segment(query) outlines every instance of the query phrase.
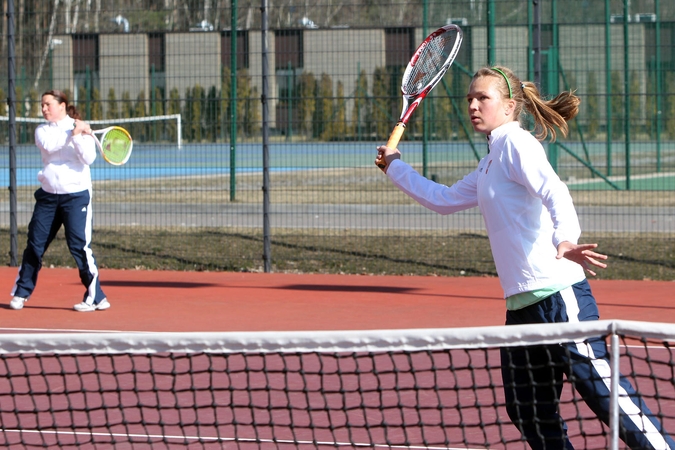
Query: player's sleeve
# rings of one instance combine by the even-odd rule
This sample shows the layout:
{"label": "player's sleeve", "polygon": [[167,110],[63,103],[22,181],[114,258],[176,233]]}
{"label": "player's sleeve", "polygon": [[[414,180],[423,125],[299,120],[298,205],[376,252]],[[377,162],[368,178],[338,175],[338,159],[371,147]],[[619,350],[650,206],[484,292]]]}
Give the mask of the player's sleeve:
{"label": "player's sleeve", "polygon": [[387,169],[387,175],[397,188],[425,207],[440,214],[445,215],[464,210],[477,206],[476,172],[473,172],[449,187],[430,180],[424,177],[403,161],[399,160],[393,160]]}
{"label": "player's sleeve", "polygon": [[72,136],[72,140],[75,151],[78,157],[83,164],[90,165],[95,161],[97,155],[95,142],[92,136],[80,133],[80,134]]}
{"label": "player's sleeve", "polygon": [[52,153],[59,150],[65,146],[68,138],[68,134],[62,130],[55,126],[51,126],[46,124],[37,127],[35,131],[35,142],[37,147],[48,153]]}
{"label": "player's sleeve", "polygon": [[568,241],[577,244],[581,233],[579,221],[568,187],[559,177],[550,164],[543,148],[539,142],[532,138],[536,145],[518,146],[510,145],[508,149],[508,156],[511,160],[509,177],[524,186],[530,194],[541,199],[542,203],[549,213],[554,227],[552,242],[556,248],[562,241]]}

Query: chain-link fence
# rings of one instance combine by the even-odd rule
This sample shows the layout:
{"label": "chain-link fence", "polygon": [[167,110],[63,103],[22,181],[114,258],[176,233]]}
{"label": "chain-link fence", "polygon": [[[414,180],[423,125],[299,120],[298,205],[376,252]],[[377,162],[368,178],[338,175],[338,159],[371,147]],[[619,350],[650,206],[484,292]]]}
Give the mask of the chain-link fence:
{"label": "chain-link fence", "polygon": [[[0,96],[16,109],[16,146],[8,146],[8,121],[0,129],[4,155],[0,176],[7,187],[0,216],[3,249],[12,254],[12,214],[18,226],[18,251],[22,251],[41,162],[32,138],[42,92],[53,88],[65,91],[84,117],[99,124],[123,124],[135,139],[134,155],[124,167],[112,167],[99,158],[93,165],[95,234],[92,245],[100,266],[216,270],[302,271],[404,274],[496,274],[478,210],[443,217],[427,211],[399,192],[373,164],[377,146],[385,142],[401,111],[400,81],[404,66],[425,35],[448,22],[462,26],[465,38],[456,63],[414,116],[399,147],[405,159],[426,176],[448,185],[473,170],[486,151],[484,136],[474,133],[467,119],[465,96],[472,73],[491,62],[507,66],[523,79],[535,81],[548,96],[573,88],[582,99],[580,115],[571,123],[569,136],[546,146],[551,163],[572,191],[582,224],[584,242],[596,242],[613,258],[603,277],[673,279],[675,267],[675,4],[661,0],[548,1],[442,0],[390,1],[186,1],[117,0],[104,2],[3,1],[14,4],[13,29],[3,22],[0,73],[5,77]],[[46,255],[45,264],[73,265],[60,237]],[[7,102],[1,102],[0,113],[7,121]]]}

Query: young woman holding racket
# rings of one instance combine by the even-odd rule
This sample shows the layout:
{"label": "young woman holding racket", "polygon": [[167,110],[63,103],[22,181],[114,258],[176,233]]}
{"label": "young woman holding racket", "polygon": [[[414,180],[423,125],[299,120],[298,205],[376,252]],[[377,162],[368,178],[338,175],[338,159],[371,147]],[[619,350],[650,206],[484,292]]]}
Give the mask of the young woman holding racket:
{"label": "young woman holding racket", "polygon": [[100,286],[98,269],[91,249],[92,221],[91,199],[92,185],[89,166],[96,160],[97,150],[90,125],[82,120],[75,107],[69,104],[65,94],[57,89],[43,93],[41,101],[42,114],[47,123],[38,126],[35,132],[35,142],[41,152],[43,167],[38,176],[41,186],[34,194],[36,201],[32,217],[28,227],[27,244],[17,278],[11,294],[10,309],[21,310],[35,288],[44,253],[63,224],[68,247],[78,266],[80,278],[85,288],[82,302],[73,306],[76,311],[84,312],[107,309],[111,306]]}
{"label": "young woman holding racket", "polygon": [[[594,276],[593,267],[604,268],[606,256],[595,252],[596,244],[578,244],[580,225],[569,191],[551,167],[539,139],[556,138],[556,128],[566,135],[568,121],[576,116],[580,100],[571,92],[563,92],[550,101],[542,99],[535,83],[521,80],[506,67],[482,68],[474,75],[467,96],[469,114],[474,130],[487,136],[488,152],[475,170],[450,187],[426,179],[401,160],[399,149],[379,146],[376,162],[384,162],[386,174],[398,188],[424,206],[441,214],[448,214],[478,206],[483,216],[507,308],[506,324],[517,324],[599,320],[598,308],[583,270]],[[609,395],[610,366],[605,341],[599,338],[588,342],[572,342],[542,347],[501,349],[502,373],[508,414],[533,449],[573,449],[568,437],[566,424],[558,413],[558,403],[562,388],[563,374],[574,381],[574,386],[601,420],[609,424]],[[621,428],[620,437],[632,448],[675,449],[675,443],[634,390],[629,381],[621,376],[619,397]],[[536,137],[520,126],[519,118],[524,110],[534,118]]]}

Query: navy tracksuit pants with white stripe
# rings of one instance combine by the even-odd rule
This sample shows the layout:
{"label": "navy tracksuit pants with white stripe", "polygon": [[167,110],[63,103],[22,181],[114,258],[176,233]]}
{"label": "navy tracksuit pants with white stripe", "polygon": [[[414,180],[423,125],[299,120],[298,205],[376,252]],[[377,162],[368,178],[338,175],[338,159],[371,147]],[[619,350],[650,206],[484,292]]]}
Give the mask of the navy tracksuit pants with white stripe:
{"label": "navy tracksuit pants with white stripe", "polygon": [[[567,436],[567,426],[557,411],[565,374],[593,412],[605,423],[609,424],[610,376],[610,366],[605,339],[597,338],[588,341],[563,343],[556,345],[529,347],[505,348],[501,349],[502,371],[507,409],[509,416],[533,449],[574,449]],[[599,319],[599,311],[588,282],[584,280],[531,306],[515,311],[507,311],[507,325],[590,321]],[[621,375],[619,398],[621,428],[619,437],[632,449],[675,449],[675,443],[662,427],[661,423],[651,412],[626,378]]]}
{"label": "navy tracksuit pants with white stripe", "polygon": [[83,300],[89,304],[101,302],[105,297],[101,288],[95,259],[90,246],[92,229],[91,195],[89,190],[71,194],[51,194],[40,188],[34,194],[36,201],[32,217],[29,224],[27,244],[12,295],[25,298],[29,298],[36,286],[38,273],[41,268],[43,255],[63,224],[67,245],[78,267],[81,281],[86,288]]}

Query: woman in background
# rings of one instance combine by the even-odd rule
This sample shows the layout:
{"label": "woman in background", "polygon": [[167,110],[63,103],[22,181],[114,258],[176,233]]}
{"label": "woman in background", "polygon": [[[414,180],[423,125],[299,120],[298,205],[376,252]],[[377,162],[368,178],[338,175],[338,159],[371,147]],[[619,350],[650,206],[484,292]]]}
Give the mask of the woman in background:
{"label": "woman in background", "polygon": [[100,285],[98,268],[91,248],[92,222],[92,211],[91,206],[92,186],[90,167],[96,157],[96,146],[89,124],[83,121],[74,106],[69,104],[65,93],[52,89],[43,94],[41,100],[42,115],[48,123],[38,126],[35,132],[35,143],[41,152],[43,167],[38,176],[41,186],[34,194],[36,201],[32,217],[28,227],[27,244],[17,278],[11,294],[10,309],[21,310],[34,291],[43,256],[63,224],[68,247],[78,267],[81,282],[86,287],[82,302],[73,306],[76,311],[85,312],[108,309],[110,305]]}

